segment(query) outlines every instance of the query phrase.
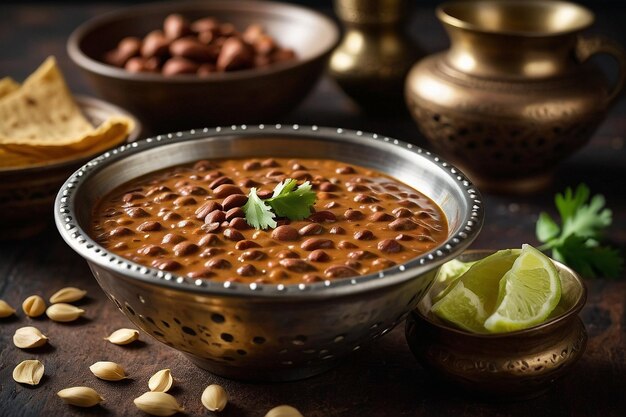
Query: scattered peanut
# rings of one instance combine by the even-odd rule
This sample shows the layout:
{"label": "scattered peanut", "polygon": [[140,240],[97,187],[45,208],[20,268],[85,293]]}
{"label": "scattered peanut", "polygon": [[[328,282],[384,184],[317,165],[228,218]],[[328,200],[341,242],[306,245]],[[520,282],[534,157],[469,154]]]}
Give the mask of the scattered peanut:
{"label": "scattered peanut", "polygon": [[8,303],[3,300],[0,300],[0,318],[4,318],[9,317],[15,314],[16,310],[9,305]]}
{"label": "scattered peanut", "polygon": [[201,399],[202,404],[210,411],[222,411],[226,407],[228,400],[228,396],[226,391],[219,385],[213,384],[206,387],[202,394]]}
{"label": "scattered peanut", "polygon": [[62,322],[70,322],[75,320],[84,314],[84,310],[69,304],[63,303],[58,303],[50,306],[46,311],[47,316],[53,321]]}
{"label": "scattered peanut", "polygon": [[282,405],[271,409],[264,417],[304,417],[298,410],[293,407],[286,405]]}
{"label": "scattered peanut", "polygon": [[88,292],[75,287],[67,287],[59,290],[52,295],[49,300],[51,304],[62,303],[71,303],[79,300],[83,298]]}
{"label": "scattered peanut", "polygon": [[77,387],[72,387],[61,390],[57,394],[65,403],[80,407],[92,407],[98,404],[104,400],[95,390],[89,387],[79,386]]}
{"label": "scattered peanut", "polygon": [[44,373],[44,365],[40,361],[36,360],[27,360],[20,362],[16,367],[13,372],[13,378],[16,382],[25,384],[34,385],[38,385]]}
{"label": "scattered peanut", "polygon": [[90,366],[89,368],[94,375],[100,379],[108,381],[119,381],[127,378],[126,377],[125,370],[118,364],[113,362],[105,361],[99,361]]}
{"label": "scattered peanut", "polygon": [[131,343],[139,338],[139,332],[134,329],[123,328],[115,331],[110,335],[103,340],[107,340],[112,343],[118,345],[126,345]]}
{"label": "scattered peanut", "polygon": [[37,295],[32,295],[25,299],[22,305],[22,308],[25,314],[30,317],[38,317],[42,315],[46,310],[46,306],[45,302],[43,298]]}
{"label": "scattered peanut", "polygon": [[19,348],[24,349],[34,348],[42,346],[46,344],[49,339],[36,328],[31,326],[26,327],[22,327],[17,329],[13,337],[13,341],[15,346]]}
{"label": "scattered peanut", "polygon": [[170,369],[163,369],[154,374],[149,380],[148,385],[150,391],[155,392],[167,392],[171,387],[173,383],[173,378]]}
{"label": "scattered peanut", "polygon": [[173,396],[163,392],[146,392],[139,397],[134,399],[134,404],[141,410],[149,414],[159,416],[170,416],[178,412],[182,412],[184,410]]}

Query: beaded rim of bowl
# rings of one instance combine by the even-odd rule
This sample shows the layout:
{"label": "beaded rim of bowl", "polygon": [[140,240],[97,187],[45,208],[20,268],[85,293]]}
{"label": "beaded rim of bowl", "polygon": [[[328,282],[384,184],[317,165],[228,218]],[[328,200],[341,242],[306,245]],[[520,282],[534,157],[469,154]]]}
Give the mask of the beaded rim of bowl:
{"label": "beaded rim of bowl", "polygon": [[[250,294],[261,296],[282,296],[286,294],[309,297],[315,295],[324,297],[369,290],[402,282],[414,276],[417,269],[427,268],[423,273],[444,263],[463,251],[478,235],[484,219],[484,209],[481,195],[470,181],[460,170],[431,152],[409,143],[374,133],[337,128],[279,124],[250,127],[244,124],[226,127],[204,128],[159,135],[139,141],[123,145],[107,152],[90,161],[77,170],[62,186],[55,201],[54,212],[56,225],[64,240],[77,252],[87,260],[130,277],[149,283],[172,287],[176,289],[202,293],[239,295]],[[297,284],[274,284],[240,283],[229,281],[221,282],[183,276],[138,264],[109,251],[94,241],[77,223],[74,212],[76,189],[102,164],[111,163],[146,149],[154,148],[158,145],[192,140],[202,137],[231,136],[235,133],[252,134],[287,133],[295,135],[302,134],[337,138],[350,137],[365,141],[383,142],[406,149],[436,164],[461,187],[465,199],[470,210],[466,213],[458,232],[434,249],[409,261],[375,273],[349,278]]]}

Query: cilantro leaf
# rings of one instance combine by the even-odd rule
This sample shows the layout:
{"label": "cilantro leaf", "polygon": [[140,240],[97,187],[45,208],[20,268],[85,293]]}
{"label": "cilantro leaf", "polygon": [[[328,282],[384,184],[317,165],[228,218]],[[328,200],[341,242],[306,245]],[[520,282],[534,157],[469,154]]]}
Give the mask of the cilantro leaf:
{"label": "cilantro leaf", "polygon": [[266,205],[264,201],[257,196],[256,188],[252,187],[248,195],[248,200],[242,208],[244,212],[247,223],[251,226],[257,229],[265,229],[268,227],[275,228],[277,224],[275,220],[275,214],[272,212],[270,207]]}
{"label": "cilantro leaf", "polygon": [[599,240],[603,232],[612,222],[612,211],[605,207],[605,198],[601,195],[595,195],[589,202],[590,190],[586,185],[580,184],[575,191],[568,187],[563,194],[556,194],[555,203],[561,219],[561,227],[556,223],[548,213],[541,213],[536,226],[536,237],[545,244],[539,249],[552,251],[552,257],[572,267],[584,276],[593,277],[599,274],[608,277],[618,276],[622,270],[623,260],[617,250],[599,244]]}
{"label": "cilantro leaf", "polygon": [[307,181],[294,190],[296,182],[294,179],[284,180],[284,183],[278,184],[274,191],[273,197],[267,200],[268,203],[279,217],[286,217],[292,220],[301,220],[307,217],[311,214],[311,206],[313,206],[316,200],[316,193],[311,190],[311,184]]}
{"label": "cilantro leaf", "polygon": [[300,220],[308,217],[311,213],[311,208],[314,204],[316,200],[316,194],[312,189],[311,184],[307,181],[295,189],[297,182],[295,179],[286,179],[275,187],[272,197],[262,201],[258,196],[255,188],[252,188],[248,196],[248,201],[243,207],[247,223],[251,226],[257,229],[275,228],[277,224],[274,219],[276,216],[289,218],[291,220]]}

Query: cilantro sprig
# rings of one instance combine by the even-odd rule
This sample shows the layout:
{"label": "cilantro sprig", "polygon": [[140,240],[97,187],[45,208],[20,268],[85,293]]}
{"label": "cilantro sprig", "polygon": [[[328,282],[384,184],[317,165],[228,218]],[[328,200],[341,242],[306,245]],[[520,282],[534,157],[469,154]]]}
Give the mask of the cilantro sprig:
{"label": "cilantro sprig", "polygon": [[275,220],[276,217],[285,217],[291,220],[301,220],[307,217],[311,214],[311,208],[314,204],[316,200],[316,194],[312,189],[310,182],[307,181],[296,188],[297,182],[295,179],[288,179],[276,185],[270,198],[263,200],[258,196],[256,188],[251,188],[248,197],[248,201],[242,208],[245,214],[246,221],[251,226],[257,229],[275,228],[277,224]]}
{"label": "cilantro sprig", "polygon": [[542,212],[536,224],[536,237],[544,244],[538,248],[544,251],[551,250],[551,256],[555,259],[568,265],[584,276],[593,277],[599,275],[607,277],[617,277],[622,270],[623,260],[619,253],[616,249],[600,244],[602,233],[612,222],[612,211],[605,207],[605,198],[601,195],[595,195],[590,200],[590,189],[584,184],[580,184],[575,191],[568,187],[563,194],[557,194],[555,198],[555,204],[561,219],[560,227],[548,213]]}

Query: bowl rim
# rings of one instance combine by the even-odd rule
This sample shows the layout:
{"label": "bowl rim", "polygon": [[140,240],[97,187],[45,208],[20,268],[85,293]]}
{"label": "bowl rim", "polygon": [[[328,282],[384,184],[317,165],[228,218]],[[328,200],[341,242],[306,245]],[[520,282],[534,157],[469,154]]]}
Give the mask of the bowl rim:
{"label": "bowl rim", "polygon": [[[178,290],[212,295],[270,297],[286,300],[302,298],[326,298],[363,292],[398,285],[428,271],[456,257],[468,247],[480,232],[484,219],[484,209],[480,193],[465,175],[455,167],[438,156],[413,144],[377,134],[339,128],[277,124],[252,126],[247,125],[196,129],[160,135],[124,145],[103,154],[85,164],[69,177],[57,194],[54,206],[55,223],[62,237],[71,248],[88,261],[110,270],[116,270],[126,278]],[[279,284],[236,283],[231,281],[222,282],[191,278],[160,270],[136,263],[109,251],[94,241],[75,219],[76,192],[85,181],[107,166],[130,156],[162,145],[196,140],[203,138],[214,138],[227,140],[234,135],[253,136],[264,135],[298,137],[319,137],[337,141],[371,142],[372,146],[399,147],[418,156],[437,166],[440,173],[453,181],[461,191],[467,211],[461,215],[457,232],[431,251],[390,268],[370,274],[338,280],[327,280],[315,283]]]}
{"label": "bowl rim", "polygon": [[[92,107],[109,111],[113,114],[122,115],[131,119],[134,124],[134,128],[129,132],[125,142],[132,142],[138,140],[142,130],[142,126],[138,118],[119,106],[95,97],[83,95],[73,95],[74,99],[84,116],[87,117],[85,109]],[[5,174],[10,174],[21,173],[27,174],[41,172],[54,169],[65,168],[81,165],[92,159],[103,152],[102,151],[84,156],[77,158],[72,157],[24,166],[0,167],[0,175]]]}
{"label": "bowl rim", "polygon": [[[303,6],[271,1],[229,0],[213,0],[209,2],[196,0],[185,0],[183,1],[165,1],[157,3],[143,4],[117,9],[90,19],[78,26],[69,36],[66,47],[68,55],[79,67],[103,76],[130,81],[141,82],[192,83],[208,84],[248,79],[284,72],[310,63],[318,60],[329,54],[338,44],[340,40],[340,32],[338,26],[332,19],[321,13]],[[79,46],[83,38],[101,25],[113,22],[124,16],[140,14],[144,11],[165,10],[175,7],[182,9],[197,7],[206,7],[227,8],[234,11],[248,10],[263,11],[274,8],[281,11],[273,13],[283,13],[290,10],[308,14],[328,24],[331,36],[327,46],[318,53],[304,60],[300,59],[282,63],[273,64],[267,67],[212,74],[207,77],[200,77],[195,74],[181,74],[169,77],[154,73],[133,73],[91,58]]]}
{"label": "bowl rim", "polygon": [[[563,270],[569,274],[574,278],[574,282],[578,285],[581,291],[580,295],[573,305],[568,310],[553,318],[531,327],[525,329],[501,333],[474,333],[450,326],[443,322],[434,321],[422,313],[419,308],[415,308],[411,312],[416,318],[425,322],[444,331],[462,336],[488,340],[510,337],[523,336],[531,334],[562,323],[577,315],[581,311],[585,304],[587,299],[588,293],[587,287],[579,274],[571,268],[560,262],[550,258],[558,270]],[[467,254],[479,254],[484,255],[481,259],[498,251],[494,249],[471,249],[463,252],[460,256]]]}

